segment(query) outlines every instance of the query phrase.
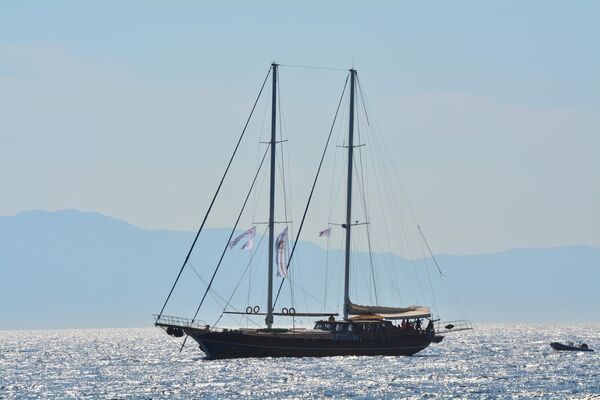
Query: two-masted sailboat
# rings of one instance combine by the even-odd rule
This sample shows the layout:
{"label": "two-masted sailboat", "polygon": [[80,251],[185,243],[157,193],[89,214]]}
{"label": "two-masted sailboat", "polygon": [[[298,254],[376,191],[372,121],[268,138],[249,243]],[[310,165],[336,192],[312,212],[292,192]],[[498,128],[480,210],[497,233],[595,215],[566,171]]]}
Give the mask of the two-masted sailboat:
{"label": "two-masted sailboat", "polygon": [[[191,248],[160,313],[156,316],[155,325],[164,329],[170,335],[177,337],[191,337],[197,342],[208,359],[247,357],[292,357],[315,356],[370,355],[412,355],[428,347],[432,341],[438,341],[442,338],[436,334],[429,307],[421,306],[400,307],[366,306],[354,304],[350,297],[352,228],[357,224],[353,220],[352,200],[355,139],[355,99],[357,91],[357,70],[349,69],[349,114],[347,138],[347,172],[345,221],[341,226],[345,231],[345,245],[343,314],[340,320],[337,313],[297,312],[292,308],[275,312],[273,298],[273,277],[277,247],[274,227],[275,223],[275,196],[276,148],[278,144],[276,130],[278,64],[272,63],[270,71],[272,82],[270,157],[270,201],[268,227],[268,272],[267,299],[265,312],[260,314],[258,306],[245,312],[254,315],[265,315],[265,328],[251,329],[246,328],[228,329],[198,324],[195,319],[189,320],[167,316],[163,314],[166,305],[181,274],[189,259]],[[273,326],[274,316],[289,317],[315,317],[316,321],[313,329],[298,329]],[[216,269],[204,294],[203,301],[215,277]],[[205,217],[198,234],[206,221]],[[269,78],[267,74],[263,87]],[[219,188],[228,170],[228,166]]]}

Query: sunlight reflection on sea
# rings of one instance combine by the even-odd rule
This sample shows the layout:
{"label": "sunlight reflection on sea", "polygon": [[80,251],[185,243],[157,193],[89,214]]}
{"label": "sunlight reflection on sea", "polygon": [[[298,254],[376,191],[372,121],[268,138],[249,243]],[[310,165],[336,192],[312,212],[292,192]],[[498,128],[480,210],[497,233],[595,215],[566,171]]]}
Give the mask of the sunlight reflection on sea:
{"label": "sunlight reflection on sea", "polygon": [[360,357],[253,359],[206,361],[194,342],[179,353],[179,340],[171,338],[158,329],[112,329],[33,331],[0,331],[0,398],[287,398],[435,398],[600,398],[600,360],[597,353],[556,352],[549,347],[549,341],[571,339],[584,341],[599,350],[598,332],[600,324],[568,326],[531,325],[476,325],[474,331],[448,335],[441,344],[434,345],[414,357]]}

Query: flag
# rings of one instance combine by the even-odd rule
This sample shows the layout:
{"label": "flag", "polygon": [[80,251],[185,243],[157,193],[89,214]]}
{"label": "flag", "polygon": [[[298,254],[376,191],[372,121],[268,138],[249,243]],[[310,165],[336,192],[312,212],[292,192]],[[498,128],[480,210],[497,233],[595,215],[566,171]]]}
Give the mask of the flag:
{"label": "flag", "polygon": [[286,262],[286,256],[287,234],[287,226],[279,235],[276,240],[276,262],[278,267],[278,271],[277,276],[287,278],[288,274]]}
{"label": "flag", "polygon": [[332,228],[327,228],[325,229],[320,231],[319,233],[319,237],[325,236],[326,237],[330,237],[331,229]]}
{"label": "flag", "polygon": [[232,248],[236,246],[240,241],[246,237],[249,237],[248,241],[242,246],[242,250],[247,248],[251,249],[253,244],[253,240],[256,232],[256,226],[253,226],[253,227],[249,229],[234,239],[229,243],[229,247]]}
{"label": "flag", "polygon": [[254,234],[252,234],[246,243],[245,242],[241,248],[243,250],[252,250],[253,248],[254,238]]}

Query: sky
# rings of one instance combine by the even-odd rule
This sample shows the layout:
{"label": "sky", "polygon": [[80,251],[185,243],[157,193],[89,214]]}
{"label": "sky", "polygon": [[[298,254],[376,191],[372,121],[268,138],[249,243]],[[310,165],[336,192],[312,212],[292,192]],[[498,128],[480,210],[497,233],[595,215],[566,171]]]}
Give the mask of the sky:
{"label": "sky", "polygon": [[[523,247],[541,247],[577,244],[600,246],[600,45],[600,3],[593,1],[424,2],[420,1],[238,2],[58,1],[50,2],[3,2],[0,9],[0,216],[33,209],[97,211],[149,229],[197,229],[271,62],[292,65],[356,68],[378,126],[387,143],[412,211],[437,253],[474,254]],[[297,224],[346,75],[344,71],[281,67],[280,84],[291,169],[290,188],[294,220]],[[241,157],[220,207],[208,224],[213,227],[232,226],[231,201],[242,198],[263,147],[258,143],[268,130],[264,117],[267,103],[260,103],[246,154]],[[312,205],[317,216],[306,229],[316,231],[328,222],[333,207],[327,196]],[[265,218],[259,211],[255,198],[253,219]]]}

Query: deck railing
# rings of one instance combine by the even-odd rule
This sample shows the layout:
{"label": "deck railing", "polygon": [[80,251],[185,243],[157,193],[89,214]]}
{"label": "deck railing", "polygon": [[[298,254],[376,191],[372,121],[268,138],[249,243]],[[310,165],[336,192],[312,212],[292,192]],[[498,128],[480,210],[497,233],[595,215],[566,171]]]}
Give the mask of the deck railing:
{"label": "deck railing", "polygon": [[456,320],[452,321],[439,321],[436,328],[436,333],[448,333],[461,331],[468,330],[472,330],[472,323],[467,320]]}
{"label": "deck railing", "polygon": [[164,315],[160,315],[154,314],[155,324],[158,325],[169,325],[182,327],[199,328],[205,328],[206,322],[202,320],[196,320],[192,321],[191,319],[180,317]]}

